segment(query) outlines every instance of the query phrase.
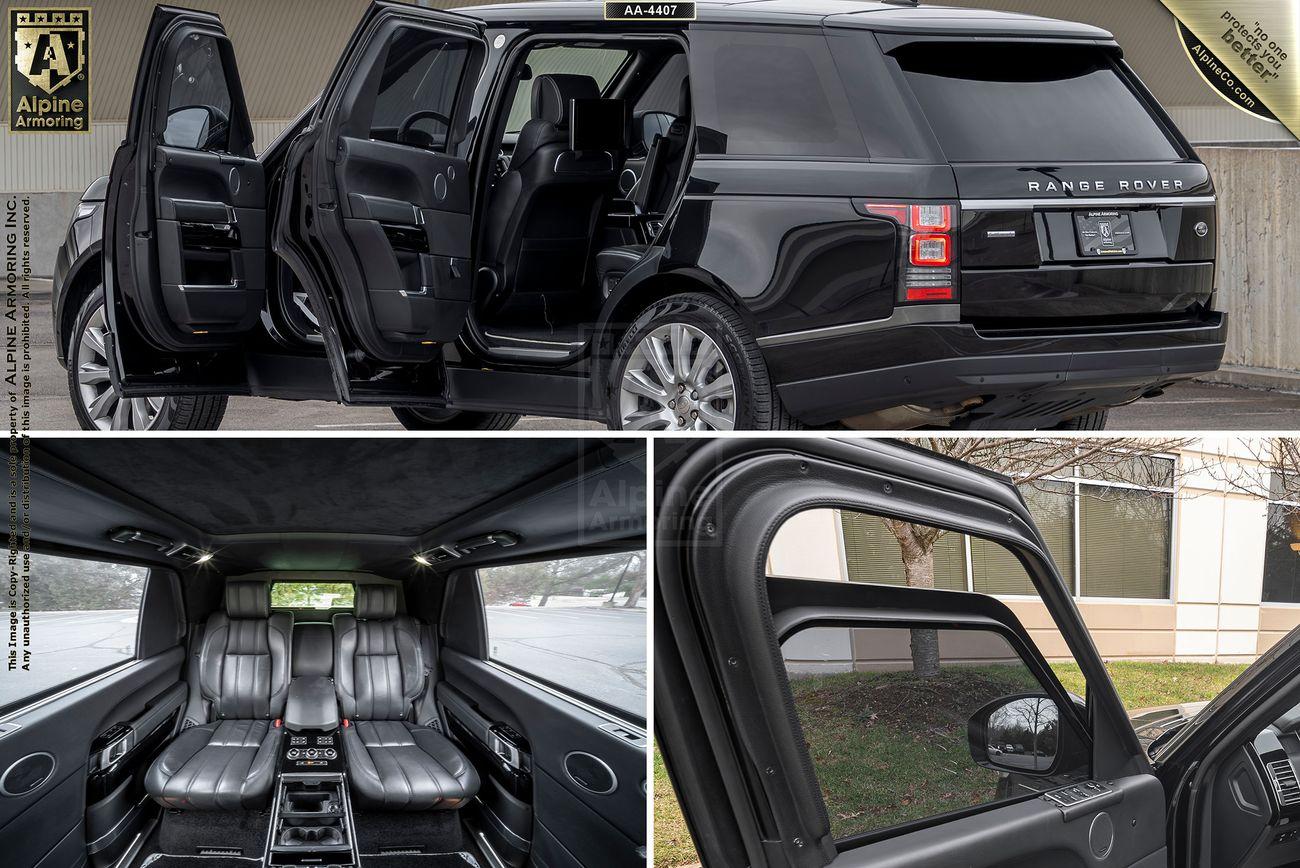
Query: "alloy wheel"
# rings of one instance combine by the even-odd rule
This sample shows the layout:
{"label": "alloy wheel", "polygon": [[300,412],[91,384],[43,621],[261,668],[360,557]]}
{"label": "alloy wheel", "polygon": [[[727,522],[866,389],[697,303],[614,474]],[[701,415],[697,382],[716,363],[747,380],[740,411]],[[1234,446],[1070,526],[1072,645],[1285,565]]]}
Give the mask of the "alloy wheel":
{"label": "alloy wheel", "polygon": [[88,319],[77,346],[77,393],[88,416],[99,430],[148,430],[157,425],[166,399],[159,397],[122,399],[112,386],[104,340],[107,329],[105,307],[101,305],[95,309]]}
{"label": "alloy wheel", "polygon": [[620,384],[620,426],[625,430],[730,430],[735,428],[737,403],[733,375],[718,344],[700,329],[683,323],[667,323],[658,327],[643,337],[629,359]]}

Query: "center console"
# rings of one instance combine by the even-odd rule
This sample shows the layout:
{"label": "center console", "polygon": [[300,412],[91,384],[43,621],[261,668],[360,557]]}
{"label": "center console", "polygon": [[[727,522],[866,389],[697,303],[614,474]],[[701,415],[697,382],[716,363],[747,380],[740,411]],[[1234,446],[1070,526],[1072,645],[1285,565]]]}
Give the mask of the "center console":
{"label": "center console", "polygon": [[354,826],[346,780],[337,707],[332,686],[327,678],[297,678],[291,684],[285,711],[280,774],[273,806],[267,864],[273,866],[305,865],[346,867],[359,865]]}

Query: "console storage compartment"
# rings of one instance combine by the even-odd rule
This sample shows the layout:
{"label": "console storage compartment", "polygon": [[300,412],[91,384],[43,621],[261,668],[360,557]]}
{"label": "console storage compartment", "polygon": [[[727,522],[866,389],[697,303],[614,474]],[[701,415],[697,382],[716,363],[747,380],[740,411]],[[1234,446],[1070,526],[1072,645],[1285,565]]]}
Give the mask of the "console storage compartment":
{"label": "console storage compartment", "polygon": [[344,781],[337,774],[319,775],[284,775],[280,782],[270,846],[270,865],[316,865],[351,866],[356,864],[353,830]]}

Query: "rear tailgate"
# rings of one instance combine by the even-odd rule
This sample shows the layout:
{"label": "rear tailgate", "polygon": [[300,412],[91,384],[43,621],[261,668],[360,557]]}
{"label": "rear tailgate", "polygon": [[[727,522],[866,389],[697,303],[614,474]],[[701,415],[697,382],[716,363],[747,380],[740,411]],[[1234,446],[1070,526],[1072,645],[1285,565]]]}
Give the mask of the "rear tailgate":
{"label": "rear tailgate", "polygon": [[953,168],[961,201],[959,282],[962,318],[990,328],[1095,328],[1098,324],[1139,325],[1190,318],[1210,303],[1213,291],[1215,242],[1214,192],[1211,177],[1152,97],[1120,59],[1118,48],[1093,41],[890,37],[880,38]]}

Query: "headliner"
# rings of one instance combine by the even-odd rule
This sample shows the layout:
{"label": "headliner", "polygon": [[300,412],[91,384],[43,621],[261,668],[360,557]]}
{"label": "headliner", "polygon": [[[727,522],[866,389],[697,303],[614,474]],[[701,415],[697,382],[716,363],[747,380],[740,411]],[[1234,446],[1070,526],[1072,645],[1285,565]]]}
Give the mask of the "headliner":
{"label": "headliner", "polygon": [[253,439],[188,437],[136,439],[39,439],[40,448],[111,486],[136,497],[213,536],[253,533],[330,533],[417,536],[575,460],[602,442],[594,439],[519,439],[369,438]]}

